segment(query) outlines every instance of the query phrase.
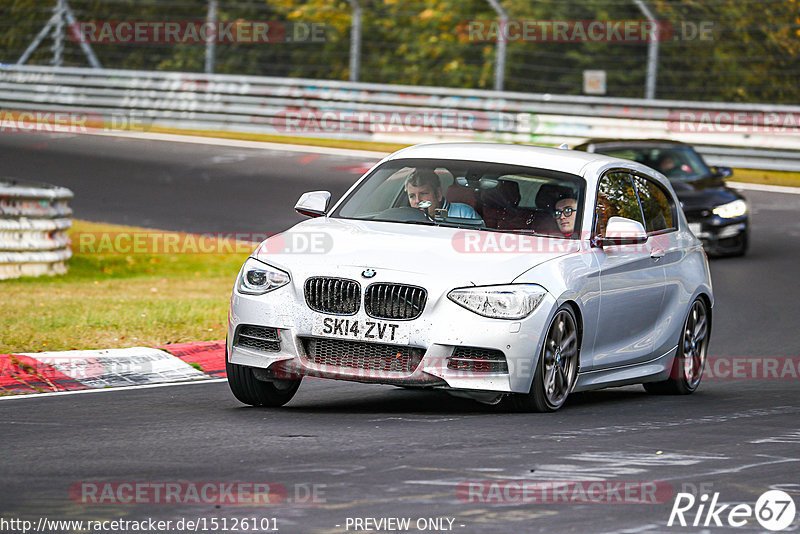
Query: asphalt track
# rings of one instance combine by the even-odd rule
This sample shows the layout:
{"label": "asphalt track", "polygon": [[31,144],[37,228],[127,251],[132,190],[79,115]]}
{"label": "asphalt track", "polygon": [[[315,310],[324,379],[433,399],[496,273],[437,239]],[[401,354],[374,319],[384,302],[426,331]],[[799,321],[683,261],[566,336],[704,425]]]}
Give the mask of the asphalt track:
{"label": "asphalt track", "polygon": [[[454,532],[701,532],[703,527],[666,526],[675,497],[651,504],[472,502],[457,493],[459,485],[471,481],[666,482],[673,492],[719,493],[719,503],[753,503],[767,489],[782,488],[800,505],[800,379],[790,375],[783,379],[708,379],[689,397],[654,397],[635,386],[574,395],[562,411],[552,415],[512,415],[443,394],[307,379],[292,402],[277,411],[240,406],[222,382],[0,401],[0,477],[0,519],[219,519],[275,517],[280,532],[343,533],[352,518],[412,518],[450,518]],[[47,136],[26,134],[0,136],[2,174],[67,186],[77,193],[72,205],[78,218],[175,230],[202,232],[278,232],[300,219],[290,209],[301,191],[326,188],[339,195],[374,159],[90,136]],[[800,276],[800,195],[749,192],[754,215],[749,256],[711,262],[716,301],[710,356],[724,358],[800,357]],[[79,482],[198,482],[209,481],[279,483],[288,490],[288,501],[268,506],[196,504],[82,504],[70,499],[69,489]],[[765,531],[753,518],[740,528],[710,526],[706,531]],[[312,506],[296,497],[315,487],[318,499]],[[685,517],[693,521],[697,505]]]}

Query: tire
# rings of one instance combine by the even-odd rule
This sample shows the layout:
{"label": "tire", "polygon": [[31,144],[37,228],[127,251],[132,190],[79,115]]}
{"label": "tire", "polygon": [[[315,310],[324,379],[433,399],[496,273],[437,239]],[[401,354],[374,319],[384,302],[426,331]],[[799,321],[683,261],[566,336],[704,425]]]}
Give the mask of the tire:
{"label": "tire", "polygon": [[646,391],[653,394],[687,395],[693,393],[699,386],[702,376],[707,356],[707,349],[710,338],[711,318],[706,305],[702,298],[696,298],[692,305],[683,326],[679,340],[677,353],[674,359],[669,378],[665,381],[648,383],[643,384]]}
{"label": "tire", "polygon": [[228,362],[226,351],[226,369],[229,386],[234,396],[242,403],[254,406],[279,407],[289,402],[298,390],[302,379],[283,379],[272,382],[262,381],[255,378],[252,368]]}
{"label": "tire", "polygon": [[562,305],[556,312],[548,328],[539,358],[530,391],[526,394],[512,394],[507,399],[507,405],[515,411],[528,412],[553,412],[562,407],[574,385],[579,366],[580,342],[576,318],[570,306]]}

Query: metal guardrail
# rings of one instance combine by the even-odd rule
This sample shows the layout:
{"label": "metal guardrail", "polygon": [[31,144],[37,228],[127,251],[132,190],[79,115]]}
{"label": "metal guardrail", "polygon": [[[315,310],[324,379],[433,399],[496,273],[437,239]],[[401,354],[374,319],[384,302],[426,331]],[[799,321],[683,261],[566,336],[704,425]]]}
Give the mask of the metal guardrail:
{"label": "metal guardrail", "polygon": [[66,260],[71,257],[70,242],[67,231],[72,225],[71,217],[72,212],[67,201],[73,197],[72,192],[66,188],[26,182],[19,182],[9,178],[0,178],[0,280],[25,276],[37,276],[45,274],[62,274],[67,271]]}
{"label": "metal guardrail", "polygon": [[[0,69],[0,109],[12,112],[10,123],[15,127],[13,112],[33,111],[83,114],[83,126],[90,129],[146,129],[154,126],[199,130],[225,130],[295,136],[402,142],[466,139],[549,144],[576,144],[590,138],[656,138],[681,140],[698,146],[711,164],[800,171],[800,106],[672,101],[521,93],[251,76],[3,65]],[[782,129],[775,124],[789,124]]]}

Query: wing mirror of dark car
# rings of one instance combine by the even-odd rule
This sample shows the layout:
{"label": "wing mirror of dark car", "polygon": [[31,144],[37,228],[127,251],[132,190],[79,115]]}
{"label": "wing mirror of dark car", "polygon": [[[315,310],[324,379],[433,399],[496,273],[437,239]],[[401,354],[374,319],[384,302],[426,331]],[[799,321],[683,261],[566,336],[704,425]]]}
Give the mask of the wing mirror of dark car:
{"label": "wing mirror of dark car", "polygon": [[733,175],[733,170],[729,167],[715,166],[711,168],[712,172],[715,177],[724,179],[729,177]]}
{"label": "wing mirror of dark car", "polygon": [[294,209],[302,215],[310,217],[317,217],[324,216],[327,210],[331,197],[331,193],[327,191],[312,191],[303,193],[297,202]]}
{"label": "wing mirror of dark car", "polygon": [[597,236],[595,239],[596,246],[603,247],[613,245],[640,244],[646,242],[647,238],[647,234],[644,227],[640,222],[626,218],[615,216],[610,218],[604,236]]}

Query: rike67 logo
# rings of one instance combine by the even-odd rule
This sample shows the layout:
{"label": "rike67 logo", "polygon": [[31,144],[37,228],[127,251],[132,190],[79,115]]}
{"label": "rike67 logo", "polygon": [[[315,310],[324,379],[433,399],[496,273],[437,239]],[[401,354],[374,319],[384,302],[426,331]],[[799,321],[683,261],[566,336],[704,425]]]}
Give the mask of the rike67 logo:
{"label": "rike67 logo", "polygon": [[754,507],[749,504],[743,503],[735,504],[719,502],[719,491],[710,496],[705,493],[697,497],[690,493],[678,493],[674,502],[667,525],[671,526],[714,527],[742,527],[749,524],[754,518],[762,528],[772,531],[780,531],[786,529],[794,522],[796,515],[796,509],[794,501],[788,493],[780,490],[769,490],[762,494],[756,502]]}

